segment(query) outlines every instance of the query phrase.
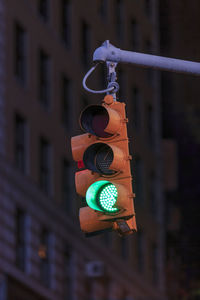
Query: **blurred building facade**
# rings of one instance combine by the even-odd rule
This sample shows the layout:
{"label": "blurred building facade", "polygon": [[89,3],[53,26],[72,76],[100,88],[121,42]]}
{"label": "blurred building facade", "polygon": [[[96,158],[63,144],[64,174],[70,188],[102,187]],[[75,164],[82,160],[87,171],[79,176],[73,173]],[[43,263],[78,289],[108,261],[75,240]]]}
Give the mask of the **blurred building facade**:
{"label": "blurred building facade", "polygon": [[[119,66],[120,101],[126,101],[129,121],[130,151],[133,156],[133,186],[137,196],[135,205],[137,214],[138,233],[126,238],[121,238],[110,232],[88,239],[80,231],[78,220],[78,210],[82,200],[76,196],[74,184],[74,164],[72,160],[70,148],[70,136],[82,133],[77,122],[81,109],[91,103],[100,103],[101,97],[87,94],[83,91],[81,83],[84,75],[92,63],[92,52],[107,38],[116,46],[126,49],[149,53],[157,53],[159,49],[158,32],[158,6],[156,0],[131,1],[85,1],[71,0],[53,1],[49,0],[23,1],[0,0],[0,83],[0,252],[0,300],[44,299],[97,300],[136,300],[165,299],[163,206],[161,134],[160,80],[159,73],[130,66]],[[105,75],[102,70],[88,83],[95,88],[103,87]]]}
{"label": "blurred building facade", "polygon": [[[200,90],[199,81],[199,77],[188,75],[172,74],[163,72],[161,78],[161,85],[162,103],[163,111],[162,115],[163,125],[163,134],[165,139],[173,142],[176,147],[176,157],[178,158],[175,170],[177,186],[175,186],[166,192],[166,200],[169,210],[173,211],[177,209],[181,215],[181,219],[178,227],[176,226],[168,231],[168,249],[167,253],[169,274],[168,279],[170,295],[170,299],[197,299],[190,295],[194,294],[194,290],[200,288],[200,245],[199,230],[200,222],[199,214],[200,206],[199,201],[200,193],[199,178],[198,174],[200,165],[200,160],[199,156],[200,148],[200,107],[199,96]],[[200,62],[200,35],[199,31],[200,21],[199,17],[200,7],[199,1],[176,1],[160,1],[160,50],[162,55]],[[176,275],[176,282],[173,280]],[[177,222],[179,217],[176,217]]]}

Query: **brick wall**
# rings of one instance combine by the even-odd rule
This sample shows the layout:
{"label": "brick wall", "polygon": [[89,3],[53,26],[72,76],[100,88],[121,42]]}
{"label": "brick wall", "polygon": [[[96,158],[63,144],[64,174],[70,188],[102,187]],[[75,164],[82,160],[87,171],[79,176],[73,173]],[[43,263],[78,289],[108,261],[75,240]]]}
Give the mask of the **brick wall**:
{"label": "brick wall", "polygon": [[[63,256],[64,246],[68,243],[73,250],[73,266],[71,273],[73,284],[73,300],[85,299],[87,293],[88,285],[92,280],[86,276],[85,269],[85,262],[93,260],[101,260],[105,262],[106,268],[106,281],[93,280],[92,292],[95,300],[99,300],[99,294],[104,297],[107,294],[112,295],[113,300],[121,298],[121,293],[125,290],[131,294],[145,300],[146,295],[152,295],[152,299],[165,299],[164,295],[148,286],[143,287],[139,279],[135,277],[131,269],[124,270],[124,266],[122,262],[118,261],[111,257],[107,257],[107,250],[98,253],[97,248],[91,249],[91,243],[87,244],[85,240],[80,237],[78,228],[59,211],[56,212],[54,204],[50,202],[27,180],[25,186],[23,176],[21,175],[5,162],[0,155],[0,259],[0,274],[6,274],[11,278],[15,279],[30,290],[34,290],[34,292],[42,298],[50,300],[59,299],[63,299],[64,288],[66,284],[66,280],[64,274]],[[40,274],[38,253],[40,228],[48,224],[49,233],[51,231],[53,244],[52,248],[54,252],[53,256],[53,263],[54,267],[52,274],[52,285],[51,289],[46,289],[40,281]],[[22,271],[15,266],[15,215],[17,207],[22,207],[28,216],[27,223],[27,240],[28,254],[27,259],[29,263],[28,267],[25,272]],[[109,286],[105,285],[109,277]]]}
{"label": "brick wall", "polygon": [[[58,120],[56,114],[47,114],[44,121],[43,109],[38,110],[39,114],[35,112],[35,95],[38,91],[34,90],[34,80],[29,80],[33,86],[21,87],[8,68],[8,80],[5,85],[12,86],[12,91],[6,90],[6,101],[3,102],[5,93],[4,78],[5,53],[8,63],[12,65],[12,58],[13,40],[8,29],[9,44],[5,50],[3,31],[5,32],[3,13],[3,3],[5,3],[8,17],[6,28],[13,28],[13,20],[20,20],[27,31],[33,46],[29,64],[29,78],[34,78],[35,47],[41,41],[48,49],[52,49],[53,44],[57,44],[54,55],[52,50],[52,57],[56,57],[55,64],[57,74],[66,69],[76,88],[72,101],[74,106],[72,115],[78,120],[76,113],[81,110],[80,87],[82,78],[77,78],[77,73],[82,74],[79,59],[76,66],[73,57],[80,56],[80,46],[76,40],[80,36],[75,34],[75,42],[69,56],[64,52],[57,39],[52,40],[55,36],[55,32],[50,30],[52,24],[43,24],[36,13],[36,9],[32,11],[25,1],[16,2],[11,0],[0,0],[0,275],[2,271],[17,280],[47,299],[63,299],[66,277],[63,270],[63,251],[65,243],[69,243],[73,250],[73,266],[72,270],[73,288],[73,300],[86,300],[87,290],[90,290],[85,273],[85,264],[88,260],[104,260],[107,269],[105,278],[109,277],[109,284],[96,280],[91,292],[94,296],[94,300],[104,299],[109,300],[120,299],[125,290],[138,299],[150,298],[150,295],[155,295],[154,299],[164,300],[157,287],[157,291],[152,287],[152,283],[147,281],[147,275],[137,276],[137,272],[128,265],[128,258],[125,269],[124,263],[120,257],[120,240],[116,237],[112,247],[108,250],[97,243],[95,238],[86,241],[80,234],[80,228],[75,226],[78,218],[76,214],[76,222],[60,212],[60,209],[53,204],[50,198],[43,197],[33,182],[22,176],[5,162],[4,156],[5,142],[4,136],[5,120],[7,121],[6,131],[11,142],[7,143],[6,153],[11,162],[14,151],[13,143],[14,139],[13,124],[13,116],[17,107],[27,120],[31,121],[32,137],[30,144],[32,146],[30,155],[37,153],[37,139],[40,133],[40,123],[37,116],[45,126],[44,133],[48,138],[52,122],[52,116],[55,115],[55,125]],[[40,278],[39,260],[37,251],[40,243],[39,237],[43,224],[52,234],[52,248],[54,252],[51,257],[53,261],[52,276],[52,289],[49,293],[39,282]],[[23,208],[27,214],[28,250],[27,256],[28,264],[26,272],[19,271],[15,265],[15,217],[16,207]],[[92,14],[94,19],[89,18],[94,31],[99,33],[99,28],[103,27],[102,34],[94,38],[104,41],[104,22],[100,22],[100,17]],[[59,133],[56,137],[51,136],[56,149],[62,149],[66,134],[60,126]],[[38,156],[34,154],[31,158],[31,179],[37,180],[37,170]],[[146,75],[141,72],[141,76],[136,75],[126,76],[139,80],[130,83],[140,87],[140,82],[145,82]],[[75,8],[76,16],[84,14],[88,17],[88,10],[84,4],[82,8],[79,4]],[[150,151],[142,151],[148,162],[153,160]],[[56,156],[57,165],[60,165],[60,157],[65,155],[61,150]],[[142,8],[135,5],[138,11],[142,26]],[[55,173],[58,189],[60,189],[59,176]],[[4,119],[5,112],[4,102],[6,102],[6,111],[9,107],[6,118]],[[141,141],[138,152],[146,146]],[[144,230],[152,228],[147,221]],[[55,88],[55,96],[60,93],[59,88]],[[17,93],[16,101],[9,101]],[[147,89],[146,91],[147,99],[151,98]],[[75,19],[74,24],[79,24],[79,19]],[[75,208],[78,202],[74,201],[72,202]],[[32,107],[34,108],[32,117],[30,118]],[[79,28],[74,28],[75,32],[79,32]],[[105,28],[113,28],[107,24]],[[60,137],[60,129],[64,134]],[[56,194],[56,202],[60,196]],[[63,67],[63,61],[68,63]],[[93,2],[94,9],[97,1]],[[113,297],[106,297],[107,293]],[[116,40],[112,37],[114,45]],[[146,20],[148,25],[151,20]],[[71,154],[66,157],[71,158]]]}

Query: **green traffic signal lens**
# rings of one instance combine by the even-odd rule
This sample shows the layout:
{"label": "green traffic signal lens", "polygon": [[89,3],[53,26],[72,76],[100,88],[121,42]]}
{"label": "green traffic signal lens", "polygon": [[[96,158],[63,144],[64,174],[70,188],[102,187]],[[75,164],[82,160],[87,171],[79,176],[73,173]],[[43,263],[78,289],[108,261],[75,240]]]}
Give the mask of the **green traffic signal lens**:
{"label": "green traffic signal lens", "polygon": [[102,189],[99,194],[99,203],[102,208],[106,211],[110,212],[114,212],[118,210],[116,207],[113,207],[115,204],[117,200],[118,192],[117,194],[117,189],[114,184],[110,183],[106,185],[102,188]]}
{"label": "green traffic signal lens", "polygon": [[102,180],[94,183],[89,187],[86,193],[86,201],[88,205],[89,206],[94,209],[97,210],[104,212],[113,213],[119,211],[119,210],[115,205],[117,201],[118,196],[118,192],[116,186],[110,182],[108,181]]}

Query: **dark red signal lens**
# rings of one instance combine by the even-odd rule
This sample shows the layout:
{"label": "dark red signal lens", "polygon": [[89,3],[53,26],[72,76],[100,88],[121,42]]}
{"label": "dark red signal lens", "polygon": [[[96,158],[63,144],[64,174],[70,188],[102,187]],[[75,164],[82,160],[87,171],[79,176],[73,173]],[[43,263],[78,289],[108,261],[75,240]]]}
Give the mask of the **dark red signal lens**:
{"label": "dark red signal lens", "polygon": [[80,119],[80,124],[83,130],[99,137],[106,138],[110,137],[113,135],[106,132],[105,131],[106,128],[109,122],[109,116],[107,111],[103,106],[97,105],[91,105],[86,108],[81,114]]}
{"label": "dark red signal lens", "polygon": [[108,122],[108,116],[104,114],[97,114],[93,116],[92,123],[92,128],[96,135],[100,137],[107,138],[105,137],[109,137],[112,136],[104,131],[104,130],[107,126]]}

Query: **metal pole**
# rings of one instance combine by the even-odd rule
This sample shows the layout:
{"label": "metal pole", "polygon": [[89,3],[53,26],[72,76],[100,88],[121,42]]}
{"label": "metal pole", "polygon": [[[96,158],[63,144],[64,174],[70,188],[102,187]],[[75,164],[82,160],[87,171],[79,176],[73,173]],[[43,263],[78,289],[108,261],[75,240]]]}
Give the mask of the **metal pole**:
{"label": "metal pole", "polygon": [[109,41],[105,41],[102,46],[96,49],[93,55],[93,61],[96,62],[98,61],[103,62],[110,61],[119,63],[120,62],[125,63],[129,63],[144,67],[149,67],[161,70],[171,71],[173,72],[191,74],[196,75],[200,75],[200,63],[189,61],[178,59],[163,57],[154,55],[146,54],[135,52],[122,50],[110,44]]}

